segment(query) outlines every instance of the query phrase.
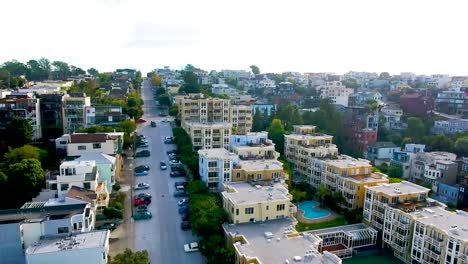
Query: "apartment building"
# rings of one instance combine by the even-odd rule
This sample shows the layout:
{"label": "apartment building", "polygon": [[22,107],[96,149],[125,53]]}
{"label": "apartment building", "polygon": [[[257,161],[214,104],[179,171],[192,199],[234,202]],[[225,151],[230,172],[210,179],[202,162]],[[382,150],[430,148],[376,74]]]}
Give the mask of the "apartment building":
{"label": "apartment building", "polygon": [[231,115],[232,119],[232,126],[235,130],[237,135],[238,134],[245,134],[251,131],[253,122],[252,113],[252,109],[250,105],[232,105],[231,109],[232,109]]}
{"label": "apartment building", "polygon": [[98,126],[118,126],[119,123],[127,119],[127,115],[122,113],[122,106],[85,106],[85,127]]}
{"label": "apartment building", "polygon": [[348,106],[349,96],[354,93],[354,89],[345,87],[341,81],[327,81],[324,85],[320,86],[319,86],[318,90],[320,90],[321,96],[321,98],[329,98],[334,103],[332,104],[337,104],[345,106],[345,107]]}
{"label": "apartment building", "polygon": [[85,262],[89,263],[104,264],[108,263],[109,243],[110,230],[105,230],[103,231],[95,231],[83,233],[72,234],[71,236],[61,237],[43,237],[36,243],[26,249],[25,254],[26,264],[41,264],[56,263],[79,264]]}
{"label": "apartment building", "polygon": [[366,188],[365,200],[363,212],[363,218],[364,222],[378,229],[382,234],[383,246],[392,249],[396,257],[406,262],[410,260],[411,237],[414,226],[411,220],[410,212],[431,205],[432,201],[428,197],[429,189],[423,187],[406,181],[400,183],[388,184],[383,184],[376,186]]}
{"label": "apartment building", "polygon": [[275,159],[279,158],[280,154],[275,150],[275,145],[268,137],[268,132],[249,132],[243,135],[231,135],[231,143],[230,150],[234,153],[238,155],[240,159],[246,160],[261,159]]}
{"label": "apartment building", "polygon": [[236,224],[243,223],[265,221],[282,218],[293,215],[298,209],[291,203],[292,195],[290,195],[287,189],[283,184],[277,183],[265,186],[241,182],[233,183],[224,182],[223,187],[223,192],[221,193],[223,200],[223,206],[227,213],[228,213],[229,221]]}
{"label": "apartment building", "polygon": [[230,140],[232,129],[232,123],[209,123],[211,124],[197,123],[190,122],[186,123],[184,128],[192,140],[194,150],[223,148],[228,149],[230,145]]}
{"label": "apartment building", "polygon": [[285,158],[292,164],[294,169],[299,175],[295,175],[295,179],[309,183],[313,187],[318,188],[321,182],[321,175],[315,175],[312,169],[315,163],[317,163],[321,160],[329,158],[338,155],[338,147],[332,143],[333,136],[328,135],[315,132],[317,127],[311,126],[301,125],[303,126],[293,126],[294,130],[292,134],[288,135],[285,135],[285,149],[284,147]]}
{"label": "apartment building", "polygon": [[222,191],[222,184],[227,182],[231,182],[232,178],[233,164],[238,162],[238,156],[230,152],[223,148],[217,148],[215,149],[210,149],[198,150],[199,158],[199,169],[200,179],[205,182],[210,191],[217,192]]}
{"label": "apartment building", "polygon": [[384,117],[385,122],[384,124],[385,128],[389,129],[393,129],[400,130],[406,128],[407,125],[402,122],[401,118],[403,114],[403,110],[398,106],[390,105],[386,106],[385,106],[381,109],[381,113],[380,116]]}
{"label": "apartment building", "polygon": [[443,91],[438,93],[435,101],[436,105],[436,109],[441,112],[448,114],[462,115],[468,111],[468,96],[466,96],[465,92],[458,88],[451,88],[453,89]]}
{"label": "apartment building", "polygon": [[432,130],[435,134],[439,134],[452,135],[456,133],[465,133],[468,129],[468,119],[451,119],[449,120],[443,120],[435,121]]}
{"label": "apartment building", "polygon": [[190,94],[183,96],[178,96],[175,98],[176,102],[179,106],[179,114],[182,125],[185,130],[185,124],[192,122],[195,123],[201,123],[205,124],[212,123],[227,123],[231,122],[231,103],[229,99],[211,98],[205,98],[203,94]]}
{"label": "apartment building", "polygon": [[107,133],[81,133],[65,134],[61,137],[56,139],[55,143],[57,151],[66,152],[67,157],[78,157],[84,154],[89,153],[102,153],[114,156],[123,153],[123,142],[124,132],[109,132]]}
{"label": "apartment building", "polygon": [[25,249],[39,242],[41,237],[67,235],[78,232],[88,232],[94,229],[95,220],[94,213],[89,204],[79,200],[68,198],[63,199],[53,199],[41,202],[31,202],[24,205],[19,209],[0,210],[0,248],[0,261],[3,263],[24,263],[25,257]]}
{"label": "apartment building", "polygon": [[402,178],[407,179],[411,178],[410,177],[411,163],[414,153],[420,152],[424,152],[425,146],[426,145],[418,144],[406,144],[404,150],[396,151],[393,152],[393,156],[391,162],[393,164],[399,165],[402,169],[403,173]]}
{"label": "apartment building", "polygon": [[118,179],[120,175],[121,168],[123,164],[121,156],[112,156],[102,153],[84,153],[78,158],[73,160],[77,162],[84,161],[94,161],[96,165],[98,173],[98,182],[106,182],[106,186],[110,189],[115,185],[116,179]]}
{"label": "apartment building", "polygon": [[78,187],[85,190],[95,192],[94,196],[96,201],[93,205],[99,210],[108,206],[109,200],[109,192],[105,181],[99,182],[98,179],[99,174],[97,169],[96,162],[92,160],[88,161],[69,161],[63,162],[60,166],[60,173],[54,177],[48,177],[46,180],[46,185],[48,189],[57,190],[57,194],[59,198],[65,197],[73,186]]}
{"label": "apartment building", "polygon": [[377,142],[374,144],[368,146],[367,150],[364,154],[365,158],[370,161],[377,166],[390,161],[393,157],[393,153],[396,151],[400,151],[401,149],[402,148],[398,147],[392,142],[380,141],[382,142]]}
{"label": "apartment building", "polygon": [[54,139],[58,137],[63,134],[63,128],[62,105],[63,101],[64,93],[58,93],[46,94],[41,94],[37,96],[40,98],[40,105],[41,123],[43,139]]}
{"label": "apartment building", "polygon": [[85,108],[91,106],[91,98],[84,93],[71,93],[64,96],[62,105],[63,131],[65,133],[73,133],[79,129],[84,128],[86,123],[85,120]]}
{"label": "apartment building", "polygon": [[456,154],[451,153],[447,152],[417,152],[413,157],[411,163],[411,167],[410,176],[413,181],[424,181],[436,185],[435,182],[440,182],[448,184],[455,184],[456,182],[458,170],[458,164],[455,162],[456,158]]}
{"label": "apartment building", "polygon": [[41,116],[40,103],[40,99],[38,98],[32,97],[27,94],[10,94],[4,98],[0,99],[0,129],[5,129],[6,125],[10,122],[15,118],[24,119],[31,125],[32,129],[32,140],[38,140],[42,138]]}
{"label": "apartment building", "polygon": [[235,252],[235,264],[256,264],[279,263],[295,263],[299,262],[304,263],[337,264],[341,264],[342,260],[337,256],[326,251],[321,254],[318,250],[321,240],[319,237],[309,233],[300,234],[294,228],[295,223],[290,219],[282,218],[260,223],[250,223],[231,225],[233,224],[224,224],[223,229],[228,242],[233,245]]}
{"label": "apartment building", "polygon": [[374,186],[384,183],[388,183],[389,181],[387,175],[380,173],[373,173],[371,170],[372,167],[369,161],[361,159],[355,159],[345,155],[340,155],[333,159],[324,160],[324,166],[320,167],[316,170],[321,176],[321,185],[331,191],[341,193],[345,201],[341,205],[342,207],[352,209],[364,207],[365,187]]}

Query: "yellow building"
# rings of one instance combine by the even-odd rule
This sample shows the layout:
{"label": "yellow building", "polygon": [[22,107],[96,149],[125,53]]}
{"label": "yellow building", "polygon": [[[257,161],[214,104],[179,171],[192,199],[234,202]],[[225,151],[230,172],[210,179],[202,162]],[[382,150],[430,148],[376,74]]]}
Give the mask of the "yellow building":
{"label": "yellow building", "polygon": [[244,160],[240,159],[238,163],[234,165],[232,175],[232,180],[237,182],[241,181],[246,182],[259,182],[272,181],[277,182],[288,179],[288,175],[283,171],[283,164],[275,159],[255,160]]}
{"label": "yellow building", "polygon": [[342,205],[342,207],[352,209],[364,207],[365,187],[374,186],[384,183],[388,183],[388,178],[385,174],[379,173],[373,173],[371,170],[372,166],[370,165],[369,161],[360,159],[355,159],[345,155],[339,155],[336,159],[326,160],[321,180],[321,185],[333,192],[337,192],[341,193],[345,201]]}
{"label": "yellow building", "polygon": [[295,213],[297,209],[290,201],[292,197],[289,193],[286,187],[279,183],[266,186],[258,185],[254,185],[242,182],[236,183],[224,183],[224,191],[222,192],[223,202],[223,206],[228,214],[230,222],[237,224],[242,223],[264,221],[288,217]]}
{"label": "yellow building", "polygon": [[237,135],[238,134],[245,134],[251,131],[253,122],[252,117],[252,110],[250,105],[232,105],[231,110],[231,114],[233,127],[235,130]]}
{"label": "yellow building", "polygon": [[214,98],[205,98],[203,94],[190,94],[183,96],[176,96],[175,101],[178,106],[179,112],[179,117],[181,121],[183,127],[185,128],[185,123],[193,122],[194,123],[229,123],[232,121],[231,116],[231,105],[230,100],[226,99]]}

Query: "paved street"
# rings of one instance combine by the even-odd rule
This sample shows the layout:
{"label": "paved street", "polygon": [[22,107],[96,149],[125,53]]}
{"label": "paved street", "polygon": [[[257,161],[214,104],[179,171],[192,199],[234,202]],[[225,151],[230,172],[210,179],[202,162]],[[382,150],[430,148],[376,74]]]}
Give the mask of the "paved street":
{"label": "paved street", "polygon": [[[145,135],[149,142],[149,149],[151,152],[151,157],[143,158],[136,158],[135,162],[135,166],[142,165],[148,165],[151,167],[149,176],[135,177],[135,184],[142,181],[149,182],[151,186],[149,190],[144,190],[153,196],[152,202],[149,206],[149,209],[153,215],[153,218],[149,220],[134,221],[134,250],[140,250],[147,249],[150,253],[151,263],[161,263],[194,264],[203,263],[202,255],[198,252],[192,253],[185,253],[183,249],[183,245],[196,240],[190,231],[182,231],[180,228],[181,219],[178,213],[178,198],[173,197],[174,187],[174,182],[184,180],[184,178],[169,178],[170,169],[163,171],[160,170],[159,163],[162,160],[168,164],[168,159],[165,151],[176,147],[173,145],[168,145],[163,143],[164,137],[172,135],[170,124],[161,122],[163,118],[157,116],[158,111],[155,104],[150,86],[149,81],[145,80],[143,85],[142,92],[145,115],[142,117],[149,122],[138,125],[138,133]],[[157,127],[154,128],[150,126],[150,121],[157,121]]]}

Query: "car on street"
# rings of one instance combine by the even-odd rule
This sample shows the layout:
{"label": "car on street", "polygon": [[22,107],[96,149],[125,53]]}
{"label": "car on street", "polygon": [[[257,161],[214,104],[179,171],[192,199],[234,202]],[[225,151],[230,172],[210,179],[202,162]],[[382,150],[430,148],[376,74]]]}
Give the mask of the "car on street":
{"label": "car on street", "polygon": [[151,154],[149,150],[143,150],[138,152],[134,155],[137,157],[149,157]]}
{"label": "car on street", "polygon": [[186,214],[188,211],[188,206],[187,205],[180,207],[178,210],[179,214]]}
{"label": "car on street", "polygon": [[179,185],[174,188],[178,191],[186,191],[185,186],[181,185]]}
{"label": "car on street", "polygon": [[151,212],[147,211],[143,212],[137,212],[137,213],[133,215],[134,220],[136,220],[151,219],[152,217],[152,216]]}
{"label": "car on street", "polygon": [[179,200],[178,203],[179,206],[186,205],[189,201],[189,199],[187,198],[186,198]]}
{"label": "car on street", "polygon": [[161,121],[163,122],[170,122],[168,118],[166,118]]}
{"label": "car on street", "polygon": [[141,206],[137,206],[136,211],[139,212],[148,211],[148,209],[147,205],[139,205]]}
{"label": "car on street", "polygon": [[149,171],[150,169],[151,168],[147,165],[141,165],[134,168],[135,173],[136,172],[143,171]]}
{"label": "car on street", "polygon": [[150,194],[146,193],[139,193],[135,195],[134,194],[134,199],[141,199],[139,198],[151,199],[152,197]]}
{"label": "car on street", "polygon": [[174,197],[186,197],[189,195],[184,191],[175,191],[174,193]]}
{"label": "car on street", "polygon": [[134,175],[138,177],[139,176],[146,176],[150,173],[147,171],[137,171],[139,172],[135,172]]}
{"label": "car on street", "polygon": [[170,177],[184,177],[186,176],[184,172],[179,170],[175,170],[177,171],[171,171],[170,173]]}
{"label": "car on street", "polygon": [[152,202],[151,201],[150,199],[146,200],[148,199],[134,199],[133,203],[134,205],[135,206],[148,205]]}
{"label": "car on street", "polygon": [[138,148],[148,148],[149,147],[148,143],[141,143],[141,144],[136,147]]}
{"label": "car on street", "polygon": [[151,127],[156,127],[157,126],[155,121],[151,121]]}
{"label": "car on street", "polygon": [[173,144],[174,142],[174,140],[172,139],[165,139],[164,142],[166,144]]}
{"label": "car on street", "polygon": [[160,164],[160,169],[162,170],[166,170],[167,168],[167,166],[165,162],[161,161]]}
{"label": "car on street", "polygon": [[187,230],[191,228],[191,226],[189,222],[188,221],[184,221],[182,222],[181,223],[181,229],[183,230]]}
{"label": "car on street", "polygon": [[170,160],[169,163],[171,166],[182,166],[182,164],[179,160],[173,159],[174,160]]}
{"label": "car on street", "polygon": [[169,155],[168,153],[168,156],[170,160],[177,159],[178,158],[178,154],[174,153],[170,153]]}
{"label": "car on street", "polygon": [[141,118],[137,120],[137,123],[143,123],[147,122],[145,119]]}
{"label": "car on street", "polygon": [[141,134],[136,136],[141,140],[146,140],[146,136],[145,136]]}
{"label": "car on street", "polygon": [[188,182],[184,181],[179,181],[174,183],[174,187],[181,186],[186,187],[188,184]]}
{"label": "car on street", "polygon": [[150,184],[146,182],[141,182],[137,184],[134,187],[135,190],[141,190],[148,189],[150,188]]}
{"label": "car on street", "polygon": [[173,154],[179,154],[179,151],[177,149],[174,149],[170,150],[166,151],[166,152],[168,155]]}
{"label": "car on street", "polygon": [[191,242],[193,243],[185,244],[184,246],[184,250],[186,253],[199,251],[198,243],[196,242]]}

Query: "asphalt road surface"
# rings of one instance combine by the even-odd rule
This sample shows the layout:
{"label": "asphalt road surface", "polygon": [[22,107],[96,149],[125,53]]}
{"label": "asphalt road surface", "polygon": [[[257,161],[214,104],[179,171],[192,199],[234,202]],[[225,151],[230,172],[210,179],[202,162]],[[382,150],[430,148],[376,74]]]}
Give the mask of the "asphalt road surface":
{"label": "asphalt road surface", "polygon": [[[167,150],[175,148],[175,145],[163,144],[164,136],[172,136],[172,130],[170,124],[161,120],[171,117],[161,117],[157,116],[159,111],[153,98],[153,93],[148,80],[145,79],[142,89],[142,95],[144,102],[144,118],[147,122],[139,125],[137,130],[139,134],[144,134],[149,142],[150,157],[135,159],[135,166],[142,165],[150,165],[150,172],[148,176],[134,177],[134,184],[142,181],[150,183],[150,189],[142,191],[135,191],[133,193],[146,192],[152,195],[152,202],[148,207],[153,216],[152,219],[144,220],[134,221],[134,244],[135,250],[141,250],[145,249],[149,251],[151,263],[160,264],[199,264],[204,262],[200,252],[185,253],[183,249],[184,244],[198,240],[192,234],[191,230],[184,231],[180,229],[181,218],[178,212],[178,207],[177,203],[180,198],[173,197],[173,193],[175,189],[174,184],[177,181],[182,181],[186,178],[169,178],[170,168],[161,172],[159,165],[161,159],[168,164]],[[157,127],[155,128],[150,126],[150,121],[157,121]]]}

